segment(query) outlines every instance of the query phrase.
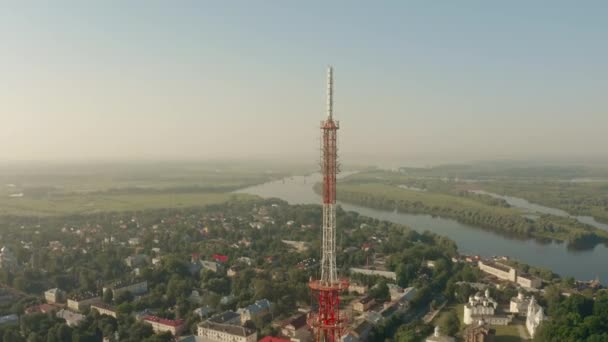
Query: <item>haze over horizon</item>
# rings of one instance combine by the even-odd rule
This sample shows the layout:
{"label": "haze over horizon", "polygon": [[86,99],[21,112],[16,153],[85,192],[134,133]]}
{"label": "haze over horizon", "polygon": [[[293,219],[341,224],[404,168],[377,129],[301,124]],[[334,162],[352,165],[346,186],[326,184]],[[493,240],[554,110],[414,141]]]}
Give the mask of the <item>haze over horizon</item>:
{"label": "haze over horizon", "polygon": [[313,161],[318,157],[318,125],[325,115],[325,68],[329,63],[335,67],[335,117],[341,121],[340,150],[342,162],[421,160],[429,163],[492,159],[606,160],[608,118],[604,92],[608,87],[608,46],[604,43],[608,32],[608,2],[590,1],[583,5],[562,1],[521,2],[504,4],[473,1],[466,7],[456,3],[395,3],[382,7],[366,2],[247,3],[182,2],[178,5],[160,2],[118,2],[88,3],[65,1],[51,4],[11,4],[0,10],[0,38],[3,43],[0,59],[0,104],[0,161],[45,160],[96,160],[303,159]]}

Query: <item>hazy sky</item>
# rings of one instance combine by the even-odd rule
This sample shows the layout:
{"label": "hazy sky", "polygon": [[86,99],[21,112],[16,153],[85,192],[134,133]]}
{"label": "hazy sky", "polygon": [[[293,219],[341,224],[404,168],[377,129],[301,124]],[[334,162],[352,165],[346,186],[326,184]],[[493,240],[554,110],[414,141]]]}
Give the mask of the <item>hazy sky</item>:
{"label": "hazy sky", "polygon": [[148,159],[263,158],[282,157],[310,159],[318,157],[318,123],[324,116],[326,64],[335,66],[335,115],[341,122],[341,151],[345,162],[364,159],[427,160],[605,156],[608,143],[608,1],[416,1],[96,1],[52,1],[53,6],[31,1],[0,7],[0,160],[65,159]]}

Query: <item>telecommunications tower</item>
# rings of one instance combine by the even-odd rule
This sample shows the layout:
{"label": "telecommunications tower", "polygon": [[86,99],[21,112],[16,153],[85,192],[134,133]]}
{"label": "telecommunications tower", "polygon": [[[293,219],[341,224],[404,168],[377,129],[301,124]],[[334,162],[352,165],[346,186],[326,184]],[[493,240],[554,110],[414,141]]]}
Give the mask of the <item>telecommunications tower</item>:
{"label": "telecommunications tower", "polygon": [[348,289],[348,280],[338,278],[336,263],[336,176],[339,171],[339,166],[337,160],[337,131],[339,127],[339,122],[333,119],[333,70],[330,65],[327,72],[327,118],[321,122],[321,159],[320,163],[323,180],[322,198],[323,202],[321,276],[319,280],[311,280],[308,284],[318,301],[318,308],[312,310],[307,322],[313,331],[316,342],[334,342],[340,339],[347,318],[339,312],[340,299],[340,293]]}

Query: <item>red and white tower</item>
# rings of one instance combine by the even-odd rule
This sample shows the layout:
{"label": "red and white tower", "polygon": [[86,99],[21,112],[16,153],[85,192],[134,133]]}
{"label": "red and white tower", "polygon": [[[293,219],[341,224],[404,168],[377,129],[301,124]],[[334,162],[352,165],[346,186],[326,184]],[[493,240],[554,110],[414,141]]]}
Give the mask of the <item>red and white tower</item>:
{"label": "red and white tower", "polygon": [[323,193],[322,253],[321,260],[321,279],[309,281],[309,286],[318,300],[318,307],[316,311],[312,311],[308,320],[309,325],[313,330],[316,342],[333,342],[339,340],[347,318],[340,313],[339,307],[340,303],[340,293],[348,289],[348,280],[338,278],[336,263],[336,176],[339,171],[337,159],[337,131],[339,127],[339,122],[333,119],[333,70],[330,65],[327,76],[327,119],[321,122],[321,170],[323,177]]}

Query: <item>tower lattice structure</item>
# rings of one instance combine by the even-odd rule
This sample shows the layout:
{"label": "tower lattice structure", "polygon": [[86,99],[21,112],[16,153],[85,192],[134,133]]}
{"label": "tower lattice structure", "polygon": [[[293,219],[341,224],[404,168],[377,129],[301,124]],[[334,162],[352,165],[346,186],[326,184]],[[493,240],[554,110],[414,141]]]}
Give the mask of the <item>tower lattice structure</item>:
{"label": "tower lattice structure", "polygon": [[321,276],[319,280],[310,280],[309,285],[318,302],[316,310],[312,310],[308,320],[309,325],[313,330],[315,341],[321,342],[334,342],[340,339],[346,320],[346,316],[340,313],[340,293],[348,289],[348,280],[338,278],[336,263],[336,177],[339,170],[337,147],[337,131],[339,127],[339,122],[333,119],[333,68],[328,66],[327,77],[327,118],[321,122],[321,171],[323,178],[323,187],[322,194],[323,206]]}

